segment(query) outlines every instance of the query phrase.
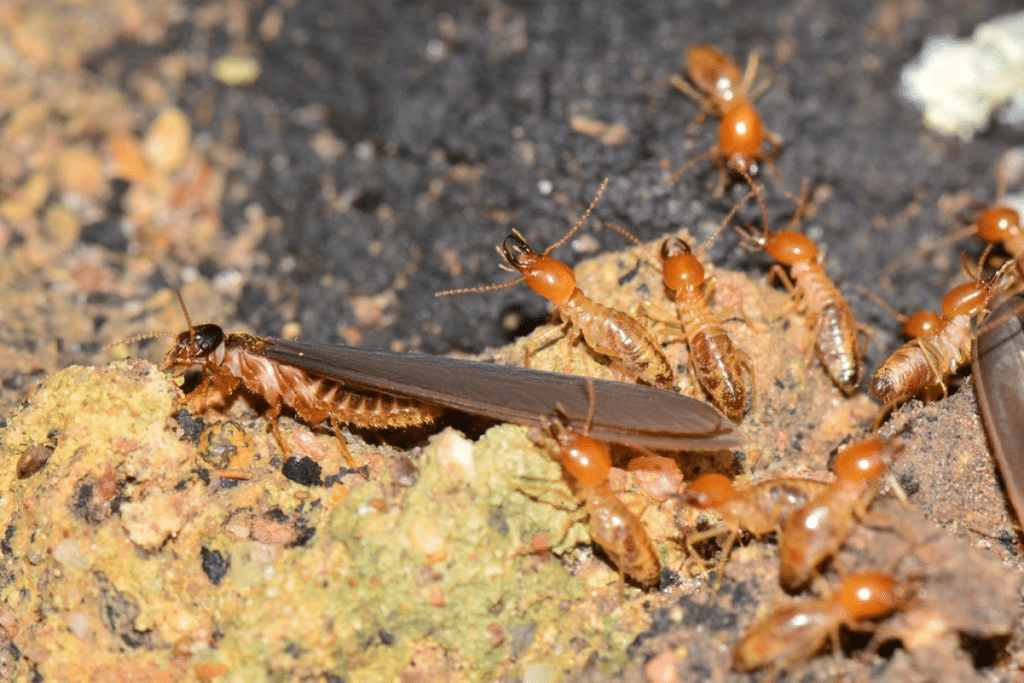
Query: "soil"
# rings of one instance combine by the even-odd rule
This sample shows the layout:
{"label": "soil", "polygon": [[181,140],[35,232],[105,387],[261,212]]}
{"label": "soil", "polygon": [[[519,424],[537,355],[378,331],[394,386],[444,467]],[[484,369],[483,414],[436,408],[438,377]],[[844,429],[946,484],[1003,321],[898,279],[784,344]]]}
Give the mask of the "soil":
{"label": "soil", "polygon": [[[866,294],[868,289],[902,311],[937,307],[946,290],[964,280],[959,253],[981,254],[976,239],[946,244],[975,204],[995,199],[997,165],[1007,169],[1011,192],[1022,188],[1020,131],[996,124],[970,141],[939,137],[896,92],[900,70],[931,34],[969,35],[976,23],[1019,8],[1012,2],[771,2],[424,3],[284,1],[63,3],[7,2],[0,11],[0,282],[1,550],[0,677],[16,680],[606,680],[835,680],[1016,680],[1020,675],[1021,536],[986,444],[967,375],[951,383],[950,398],[898,408],[880,430],[905,442],[893,473],[914,507],[894,529],[859,528],[823,577],[833,587],[847,571],[873,566],[920,585],[923,598],[881,625],[877,654],[851,630],[841,632],[842,652],[767,674],[734,674],[728,652],[747,627],[785,596],[777,584],[777,552],[771,539],[745,542],[732,552],[719,600],[707,604],[711,575],[688,562],[677,538],[715,520],[653,495],[659,474],[628,466],[635,453],[615,450],[614,486],[641,516],[665,567],[660,588],[646,593],[627,583],[590,543],[586,523],[565,527],[571,495],[556,482],[542,501],[523,495],[521,481],[559,481],[558,466],[515,425],[485,431],[460,419],[423,435],[346,436],[362,472],[349,471],[333,436],[286,418],[281,423],[292,457],[281,452],[256,401],[192,416],[172,380],[152,366],[167,349],[166,339],[107,347],[137,335],[187,329],[174,290],[180,289],[191,318],[261,335],[522,362],[526,334],[549,318],[547,304],[524,286],[437,298],[435,291],[509,281],[494,250],[514,226],[540,251],[577,221],[605,177],[610,186],[582,231],[553,254],[574,266],[581,287],[598,301],[630,311],[662,294],[659,275],[645,260],[665,234],[711,235],[744,188],[714,197],[717,170],[705,163],[666,186],[670,172],[714,144],[714,123],[689,126],[698,108],[666,83],[691,43],[709,42],[741,62],[755,50],[771,86],[757,104],[769,127],[786,140],[776,164],[789,190],[809,178],[813,203],[800,228],[824,247],[826,266],[870,335],[861,382],[899,342],[898,323]],[[791,474],[826,479],[829,456],[867,431],[878,407],[862,393],[848,399],[830,383],[809,351],[808,323],[783,289],[765,284],[770,262],[727,229],[702,258],[716,278],[714,303],[755,369],[755,406],[739,428],[748,444],[737,454],[675,455],[661,475],[676,483],[710,469],[752,480]],[[620,379],[595,355],[557,342],[535,357],[536,366]],[[698,396],[684,343],[665,346],[684,392]],[[794,205],[768,177],[766,194],[772,225],[786,224]],[[603,222],[622,224],[650,245],[632,248]],[[903,510],[884,495],[871,510]],[[481,438],[471,446],[450,424]]]}

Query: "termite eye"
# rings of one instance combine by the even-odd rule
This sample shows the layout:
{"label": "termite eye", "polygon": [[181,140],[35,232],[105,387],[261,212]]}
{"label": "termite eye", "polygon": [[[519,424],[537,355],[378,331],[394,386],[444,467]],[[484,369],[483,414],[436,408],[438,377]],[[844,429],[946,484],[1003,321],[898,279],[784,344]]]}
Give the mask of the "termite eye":
{"label": "termite eye", "polygon": [[224,336],[222,328],[215,324],[207,323],[194,327],[194,334],[197,356],[205,356],[211,353],[223,342]]}

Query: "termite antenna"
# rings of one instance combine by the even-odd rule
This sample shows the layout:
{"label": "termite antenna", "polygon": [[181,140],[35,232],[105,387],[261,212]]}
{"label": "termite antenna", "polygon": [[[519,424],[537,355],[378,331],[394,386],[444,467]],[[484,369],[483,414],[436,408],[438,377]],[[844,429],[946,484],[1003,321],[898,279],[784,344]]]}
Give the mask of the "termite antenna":
{"label": "termite antenna", "polygon": [[110,343],[103,347],[105,350],[120,346],[130,345],[145,340],[160,337],[175,337],[175,333],[165,332],[150,332],[137,335],[124,339]]}
{"label": "termite antenna", "polygon": [[[150,332],[137,335],[105,345],[104,349],[109,349],[124,345],[128,345],[149,339],[160,337],[176,337],[178,334],[167,332]],[[194,344],[194,330],[187,310],[180,289],[175,289],[175,293],[180,305],[190,332],[190,343]]]}
{"label": "termite antenna", "polygon": [[650,265],[657,270],[660,270],[661,264],[652,258],[650,254],[646,253],[645,244],[631,232],[625,228],[611,221],[605,221],[603,225],[617,232],[643,250],[641,254],[642,258]]}
{"label": "termite antenna", "polygon": [[717,152],[717,148],[712,148],[694,157],[681,167],[665,180],[665,185],[670,186],[675,185],[682,176],[700,162],[714,157]]}
{"label": "termite antenna", "polygon": [[175,292],[184,315],[189,332],[190,345],[195,345],[195,329],[191,322],[191,320],[180,289],[176,287]]}
{"label": "termite antenna", "polygon": [[551,245],[541,253],[542,256],[546,256],[553,250],[565,244],[572,235],[582,226],[594,209],[609,183],[609,178],[606,177],[596,194],[590,205],[577,222],[561,239]]}
{"label": "termite antenna", "polygon": [[447,290],[435,293],[435,297],[440,297],[468,293],[492,291],[509,287],[523,281],[524,277],[520,277],[512,281],[482,286]]}

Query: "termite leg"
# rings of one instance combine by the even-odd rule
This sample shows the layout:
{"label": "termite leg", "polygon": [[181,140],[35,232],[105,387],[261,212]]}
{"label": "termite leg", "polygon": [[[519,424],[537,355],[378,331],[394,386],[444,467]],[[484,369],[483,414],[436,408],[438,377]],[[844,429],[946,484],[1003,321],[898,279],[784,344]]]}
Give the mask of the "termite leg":
{"label": "termite leg", "polygon": [[335,414],[331,412],[329,419],[342,452],[350,468],[356,469],[357,465],[345,441],[342,431],[341,425]]}
{"label": "termite leg", "polygon": [[[738,531],[725,525],[720,525],[707,530],[686,536],[685,543],[689,554],[700,562],[706,567],[715,566],[716,570],[716,578],[707,604],[714,604],[724,579],[724,570],[729,556],[739,535]],[[728,535],[720,550],[718,562],[709,562],[700,557],[692,544],[720,536],[727,531]]]}

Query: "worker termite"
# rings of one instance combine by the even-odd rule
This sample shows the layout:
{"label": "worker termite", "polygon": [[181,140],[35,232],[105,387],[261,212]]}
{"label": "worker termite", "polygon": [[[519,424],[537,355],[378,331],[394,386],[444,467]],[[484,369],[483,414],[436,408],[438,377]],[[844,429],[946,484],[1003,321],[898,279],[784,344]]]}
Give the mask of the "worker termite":
{"label": "worker termite", "polygon": [[[583,432],[570,428],[563,414],[546,421],[548,431],[558,447],[557,459],[562,467],[563,475],[578,503],[576,511],[566,522],[561,538],[565,539],[572,524],[586,517],[591,540],[600,547],[616,567],[623,583],[627,576],[643,589],[655,588],[660,582],[661,562],[641,520],[618,497],[609,487],[608,480],[611,467],[611,456],[604,445],[588,436],[590,416]],[[524,494],[534,498],[528,487],[522,486],[521,490]]]}
{"label": "worker termite", "polygon": [[[674,75],[669,81],[678,89],[698,102],[701,108],[698,120],[707,112],[720,117],[718,144],[687,162],[665,182],[672,185],[687,171],[704,159],[711,159],[720,170],[720,180],[715,192],[716,197],[724,192],[731,173],[741,176],[750,184],[759,171],[761,162],[769,167],[784,193],[789,194],[784,182],[774,163],[782,147],[782,137],[767,129],[752,102],[767,86],[763,84],[755,90],[754,83],[759,62],[753,52],[742,75],[737,64],[716,48],[709,45],[698,45],[688,49],[686,57],[686,75],[690,82]],[[766,154],[761,150],[766,140],[772,144]]]}
{"label": "worker termite", "polygon": [[962,260],[965,271],[974,281],[953,288],[943,297],[941,324],[930,333],[913,339],[896,349],[875,372],[870,387],[870,392],[884,404],[879,419],[893,407],[931,386],[940,386],[944,397],[948,391],[944,381],[970,359],[970,352],[972,320],[985,314],[1003,276],[1013,262],[1007,262],[987,280],[982,280],[979,274],[972,273],[964,256]]}
{"label": "worker termite", "polygon": [[698,509],[715,511],[721,518],[721,524],[706,530],[691,533],[684,538],[690,557],[699,558],[694,546],[700,542],[727,534],[717,564],[717,574],[710,600],[714,600],[721,586],[728,557],[742,529],[756,537],[761,537],[780,530],[794,512],[827,489],[827,484],[816,480],[792,477],[770,479],[737,489],[727,476],[707,472],[688,484],[681,495],[685,502]]}
{"label": "worker termite", "polygon": [[[802,304],[814,339],[814,348],[823,367],[835,385],[848,397],[857,390],[860,366],[860,351],[858,347],[858,327],[849,304],[844,296],[825,271],[816,243],[806,235],[793,230],[806,205],[807,183],[805,178],[796,212],[786,230],[772,233],[769,229],[767,215],[762,201],[763,232],[758,235],[743,227],[740,232],[759,249],[763,250],[778,262],[770,270],[772,278],[778,277]],[[755,186],[752,190],[759,198],[761,190]],[[784,268],[790,269],[788,277]]]}
{"label": "worker termite", "polygon": [[972,367],[973,384],[986,433],[1019,523],[1024,523],[1024,424],[1020,416],[1024,414],[1024,309],[1024,297],[1016,296],[1007,300],[991,314],[991,323],[987,323],[974,341]]}
{"label": "worker termite", "polygon": [[577,287],[571,267],[547,255],[554,249],[564,244],[582,225],[593,210],[608,183],[606,178],[595,198],[577,223],[559,240],[539,254],[532,250],[521,233],[515,231],[506,238],[498,250],[508,265],[501,264],[505,270],[518,271],[522,277],[507,283],[438,292],[436,296],[497,290],[525,281],[529,287],[552,302],[563,324],[532,342],[526,353],[527,364],[531,353],[547,345],[559,336],[565,336],[570,346],[581,336],[592,350],[610,359],[611,363],[630,376],[657,387],[667,389],[674,388],[674,370],[657,342],[637,320],[625,313],[594,302]]}
{"label": "worker termite", "polygon": [[[749,356],[736,347],[715,313],[708,304],[713,288],[713,279],[706,278],[704,268],[698,258],[711,242],[710,238],[695,255],[686,241],[678,238],[666,238],[661,245],[660,254],[663,282],[675,302],[679,322],[690,350],[689,364],[699,384],[711,399],[713,404],[734,422],[741,422],[753,398],[754,384],[754,371]],[[637,244],[643,246],[632,233],[613,223],[605,223]]]}
{"label": "worker termite", "polygon": [[969,233],[974,232],[986,243],[993,246],[1001,245],[1007,254],[1015,260],[1017,273],[1024,279],[1024,224],[1022,224],[1020,211],[1004,201],[1006,193],[1006,179],[1001,167],[997,172],[997,186],[995,202],[981,209],[967,229]]}
{"label": "worker termite", "polygon": [[876,571],[862,571],[848,574],[835,592],[826,597],[792,601],[774,609],[751,626],[735,646],[732,653],[732,666],[736,671],[747,672],[770,667],[777,671],[813,657],[830,641],[834,652],[838,653],[840,648],[839,635],[843,627],[860,632],[874,628],[872,623],[890,616],[898,611],[907,609],[917,595],[912,583],[902,581],[888,574]]}
{"label": "worker termite", "polygon": [[779,536],[780,582],[786,590],[798,590],[808,583],[821,563],[834,555],[843,547],[857,519],[864,520],[867,516],[867,509],[879,492],[882,477],[889,471],[890,464],[902,450],[902,445],[895,441],[870,437],[850,445],[836,456],[833,466],[836,480],[794,512],[783,525]]}
{"label": "worker termite", "polygon": [[[193,326],[182,303],[189,329],[177,335],[176,345],[166,354],[162,366],[178,375],[198,371],[199,384],[189,392],[189,400],[196,413],[227,399],[240,387],[268,403],[267,415],[280,446],[287,452],[276,419],[288,405],[301,420],[314,425],[328,419],[335,423],[390,427],[420,424],[439,415],[446,408],[508,422],[531,425],[560,407],[569,420],[583,420],[592,410],[591,431],[598,438],[627,445],[670,450],[719,450],[742,446],[743,440],[712,406],[688,397],[639,385],[593,379],[594,409],[588,403],[587,378],[473,361],[416,354],[407,354],[258,337],[241,333],[225,334],[221,327],[211,323]],[[174,334],[148,334],[127,341]]]}

